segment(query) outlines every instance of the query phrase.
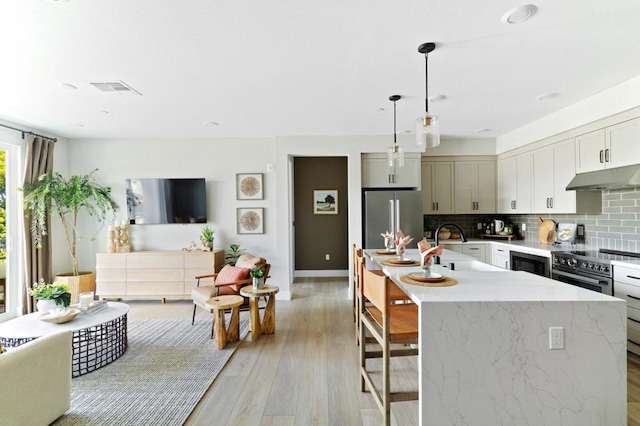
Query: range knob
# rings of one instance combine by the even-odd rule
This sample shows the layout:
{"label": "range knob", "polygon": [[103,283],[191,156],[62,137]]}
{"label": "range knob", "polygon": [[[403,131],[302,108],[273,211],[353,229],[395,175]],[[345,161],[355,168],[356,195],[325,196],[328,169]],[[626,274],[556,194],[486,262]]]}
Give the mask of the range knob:
{"label": "range knob", "polygon": [[567,259],[567,264],[572,267],[575,267],[577,264],[577,260],[575,259]]}

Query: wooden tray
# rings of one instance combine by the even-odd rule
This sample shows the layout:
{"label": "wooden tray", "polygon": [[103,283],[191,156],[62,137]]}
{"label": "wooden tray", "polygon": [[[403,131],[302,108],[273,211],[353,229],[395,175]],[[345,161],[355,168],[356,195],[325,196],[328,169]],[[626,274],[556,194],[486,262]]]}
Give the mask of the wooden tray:
{"label": "wooden tray", "polygon": [[427,277],[423,276],[423,272],[413,272],[415,273],[410,273],[406,275],[413,280],[423,282],[434,283],[443,281],[447,278],[444,275],[436,273],[432,273],[431,276]]}
{"label": "wooden tray", "polygon": [[442,280],[437,282],[425,282],[416,280],[411,277],[407,274],[400,277],[401,281],[408,284],[424,286],[433,287],[443,287],[457,285],[458,281],[450,277],[446,277]]}
{"label": "wooden tray", "polygon": [[510,241],[516,239],[516,235],[512,234],[505,235],[493,234],[480,234],[479,238],[484,239],[495,239],[506,240]]}
{"label": "wooden tray", "polygon": [[384,250],[377,250],[375,253],[375,254],[380,255],[397,255],[395,251],[394,250],[390,251]]}

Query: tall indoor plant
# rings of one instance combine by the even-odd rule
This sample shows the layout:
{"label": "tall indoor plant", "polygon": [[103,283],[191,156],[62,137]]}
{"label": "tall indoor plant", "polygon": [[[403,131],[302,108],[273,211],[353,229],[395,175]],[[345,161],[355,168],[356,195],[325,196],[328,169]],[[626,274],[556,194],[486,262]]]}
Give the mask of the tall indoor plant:
{"label": "tall indoor plant", "polygon": [[47,215],[57,215],[62,223],[66,241],[72,263],[72,276],[80,275],[77,256],[77,243],[80,236],[77,229],[78,214],[83,210],[98,220],[100,226],[94,235],[104,226],[108,213],[114,213],[119,208],[111,195],[111,189],[98,184],[93,177],[97,169],[85,175],[73,175],[67,179],[58,173],[41,175],[35,183],[26,184],[22,189],[24,193],[24,209],[31,214],[31,222],[30,227],[36,246],[41,247],[41,236],[48,233],[46,222]]}

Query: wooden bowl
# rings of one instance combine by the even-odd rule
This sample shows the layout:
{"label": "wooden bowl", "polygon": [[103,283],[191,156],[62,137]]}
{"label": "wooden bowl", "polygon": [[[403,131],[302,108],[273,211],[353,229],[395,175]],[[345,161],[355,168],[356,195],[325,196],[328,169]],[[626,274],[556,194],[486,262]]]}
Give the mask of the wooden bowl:
{"label": "wooden bowl", "polygon": [[68,322],[72,320],[80,313],[80,309],[74,308],[67,308],[63,309],[53,309],[39,316],[39,320],[51,323],[60,324]]}

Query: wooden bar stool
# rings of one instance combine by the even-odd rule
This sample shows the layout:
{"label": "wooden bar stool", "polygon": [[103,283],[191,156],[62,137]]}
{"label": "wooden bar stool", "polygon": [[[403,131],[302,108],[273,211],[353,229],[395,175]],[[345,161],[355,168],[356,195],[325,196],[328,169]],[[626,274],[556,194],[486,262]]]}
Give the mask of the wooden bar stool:
{"label": "wooden bar stool", "polygon": [[[244,297],[233,295],[224,295],[208,299],[205,304],[209,309],[213,309],[214,313],[213,317],[215,338],[218,344],[218,349],[223,349],[227,343],[235,342],[239,340],[239,308],[244,302]],[[228,329],[225,325],[225,309],[231,309],[231,316]]]}

